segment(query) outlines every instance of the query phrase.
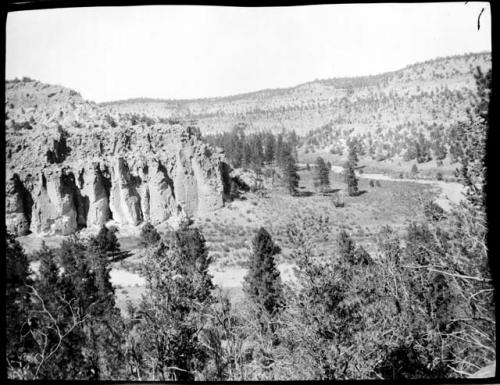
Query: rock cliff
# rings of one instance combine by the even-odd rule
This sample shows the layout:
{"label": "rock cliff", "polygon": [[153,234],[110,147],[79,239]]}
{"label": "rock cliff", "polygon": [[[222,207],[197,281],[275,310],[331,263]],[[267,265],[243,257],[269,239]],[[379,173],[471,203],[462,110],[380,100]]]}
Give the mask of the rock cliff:
{"label": "rock cliff", "polygon": [[120,225],[138,225],[146,221],[157,224],[170,220],[174,223],[184,216],[192,217],[215,210],[223,206],[228,174],[224,155],[202,141],[196,128],[188,125],[159,123],[151,120],[141,121],[127,115],[108,116],[94,104],[85,101],[74,91],[32,82],[7,82],[6,87],[6,146],[7,152],[6,221],[8,230],[20,235],[30,232],[42,234],[70,234],[84,227],[98,227],[112,219]]}

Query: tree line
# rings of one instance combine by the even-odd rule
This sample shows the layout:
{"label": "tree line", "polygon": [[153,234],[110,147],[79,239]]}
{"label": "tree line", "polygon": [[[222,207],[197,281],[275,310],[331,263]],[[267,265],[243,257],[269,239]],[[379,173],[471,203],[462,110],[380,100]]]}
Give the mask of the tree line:
{"label": "tree line", "polygon": [[275,165],[280,166],[284,164],[288,156],[292,155],[296,161],[297,157],[297,146],[299,142],[297,135],[294,131],[289,132],[283,131],[276,135],[270,132],[256,132],[250,133],[246,132],[249,127],[244,123],[240,123],[233,127],[232,131],[217,134],[204,136],[204,139],[212,145],[222,148],[230,164],[235,168],[245,168],[260,171],[264,165]]}
{"label": "tree line", "polygon": [[[430,205],[425,208],[428,221],[408,224],[404,237],[386,225],[377,235],[374,247],[366,249],[344,229],[334,234],[328,217],[293,218],[287,225],[286,232],[296,266],[294,285],[283,281],[278,267],[281,249],[266,229],[260,227],[252,241],[252,255],[243,287],[244,304],[234,305],[226,294],[215,286],[208,271],[211,262],[202,231],[187,221],[178,228],[160,235],[152,225],[145,226],[142,236],[146,245],[141,273],[146,278],[146,292],[135,306],[130,304],[124,316],[115,303],[115,289],[110,282],[110,263],[120,255],[120,245],[114,231],[105,227],[95,236],[86,239],[73,236],[56,248],[42,247],[33,258],[39,261],[38,274],[33,274],[28,257],[17,240],[6,234],[6,365],[8,378],[17,379],[154,380],[188,380],[367,379],[394,379],[464,377],[496,360],[495,300],[486,240],[487,233],[484,185],[484,145],[489,122],[488,114],[491,73],[476,75],[480,98],[461,128],[466,139],[460,143],[460,175],[467,191],[466,199],[448,213],[438,212]],[[326,249],[318,246],[326,240],[334,240],[335,247]],[[357,162],[354,150],[349,160],[352,166]]]}

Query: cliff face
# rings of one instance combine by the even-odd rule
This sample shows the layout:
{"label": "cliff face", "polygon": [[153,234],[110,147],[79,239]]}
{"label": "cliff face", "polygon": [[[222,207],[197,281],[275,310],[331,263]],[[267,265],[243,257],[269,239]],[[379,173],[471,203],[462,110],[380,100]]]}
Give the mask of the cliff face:
{"label": "cliff face", "polygon": [[[70,234],[84,227],[98,227],[112,219],[122,225],[138,225],[146,221],[157,224],[185,216],[194,216],[215,210],[223,205],[225,188],[224,156],[200,140],[197,130],[177,124],[138,123],[121,116],[101,118],[99,108],[92,104],[82,101],[76,93],[68,95],[54,105],[32,90],[43,94],[44,85],[36,82],[39,86],[29,84],[32,98],[38,98],[39,103],[33,103],[36,107],[26,107],[25,99],[18,96],[25,91],[23,83],[6,87],[8,121],[6,125],[7,167],[6,202],[6,222],[9,231],[22,235],[31,232],[43,234]],[[72,116],[69,120],[44,120],[46,107],[56,116]],[[72,101],[70,95],[77,95],[77,99]],[[52,85],[49,89],[53,95],[54,90]],[[85,119],[92,119],[88,125]]]}

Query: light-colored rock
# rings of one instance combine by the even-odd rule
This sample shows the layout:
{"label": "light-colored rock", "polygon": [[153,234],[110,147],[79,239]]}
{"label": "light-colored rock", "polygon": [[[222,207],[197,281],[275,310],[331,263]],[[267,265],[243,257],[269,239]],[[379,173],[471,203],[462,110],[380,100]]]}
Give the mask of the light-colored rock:
{"label": "light-colored rock", "polygon": [[148,175],[149,179],[147,184],[148,202],[147,212],[149,213],[149,221],[154,225],[164,222],[166,220],[172,215],[177,213],[176,203],[173,192],[173,181],[167,172],[166,168],[157,160],[153,160],[148,166]]}
{"label": "light-colored rock", "polygon": [[110,208],[113,218],[121,224],[132,225],[137,225],[142,222],[142,215],[140,201],[140,197],[137,191],[134,179],[130,173],[128,165],[125,159],[121,157],[118,157],[115,162],[112,169],[112,184],[110,194]]}
{"label": "light-colored rock", "polygon": [[86,227],[100,227],[106,223],[110,218],[110,214],[108,192],[105,185],[105,179],[100,168],[99,163],[95,163],[82,170],[81,179],[84,181],[81,193],[85,201],[85,209],[87,213],[86,218]]}
{"label": "light-colored rock", "polygon": [[[6,197],[9,207],[7,221],[11,229],[23,232],[23,224],[29,225],[32,232],[69,234],[84,227],[99,227],[112,219],[121,226],[136,226],[147,221],[157,225],[169,221],[177,222],[183,217],[193,217],[222,207],[227,176],[224,155],[202,141],[198,129],[176,123],[168,124],[158,123],[153,120],[113,114],[92,103],[86,102],[75,92],[61,87],[45,85],[38,82],[8,83],[6,94],[9,121],[15,119],[16,124],[9,123],[6,135],[8,154],[7,171],[18,174],[21,181],[28,179],[36,181],[26,189],[33,199],[33,205],[22,205],[22,198],[12,184]],[[24,97],[28,93],[34,97]]]}
{"label": "light-colored rock", "polygon": [[69,235],[77,230],[77,210],[74,199],[74,181],[71,174],[68,175],[64,170],[53,172],[46,176],[43,172],[41,174],[33,196],[34,203],[31,226],[30,230],[36,233]]}
{"label": "light-colored rock", "polygon": [[14,174],[7,180],[6,187],[6,200],[5,202],[7,230],[16,235],[26,235],[29,231],[29,221],[25,214],[25,209],[23,199],[23,187],[18,175]]}

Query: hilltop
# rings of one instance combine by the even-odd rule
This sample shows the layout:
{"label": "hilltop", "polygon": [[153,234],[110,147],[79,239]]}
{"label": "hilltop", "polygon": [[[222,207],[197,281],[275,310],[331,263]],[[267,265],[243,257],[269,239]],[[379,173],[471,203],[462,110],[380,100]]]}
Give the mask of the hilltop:
{"label": "hilltop", "polygon": [[376,129],[380,126],[392,127],[411,122],[415,123],[426,122],[446,123],[463,116],[466,107],[470,104],[475,89],[473,70],[479,66],[483,71],[491,67],[491,53],[484,52],[440,58],[410,65],[400,70],[372,76],[327,79],[317,80],[288,88],[264,90],[226,97],[186,100],[169,100],[141,98],[102,103],[109,111],[145,114],[152,117],[193,119],[198,121],[202,134],[210,134],[230,130],[236,123],[247,122],[250,130],[270,130],[276,132],[283,129],[294,130],[300,136],[304,136],[311,131],[331,122],[340,128],[348,127],[360,132]]}

